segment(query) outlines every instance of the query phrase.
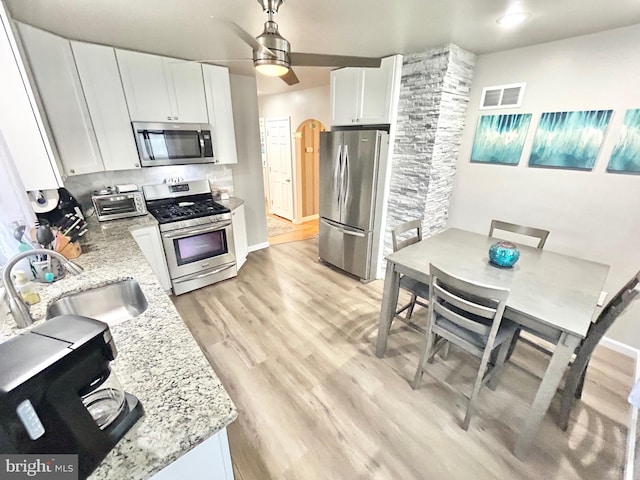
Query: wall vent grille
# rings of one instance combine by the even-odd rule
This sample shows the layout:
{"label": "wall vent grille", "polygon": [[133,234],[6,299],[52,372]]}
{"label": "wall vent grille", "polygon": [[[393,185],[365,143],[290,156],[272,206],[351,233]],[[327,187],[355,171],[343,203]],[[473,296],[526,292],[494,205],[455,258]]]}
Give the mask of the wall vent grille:
{"label": "wall vent grille", "polygon": [[513,84],[487,87],[483,88],[479,110],[482,110],[508,108],[517,108],[521,106],[525,89],[526,83],[516,83],[518,84]]}

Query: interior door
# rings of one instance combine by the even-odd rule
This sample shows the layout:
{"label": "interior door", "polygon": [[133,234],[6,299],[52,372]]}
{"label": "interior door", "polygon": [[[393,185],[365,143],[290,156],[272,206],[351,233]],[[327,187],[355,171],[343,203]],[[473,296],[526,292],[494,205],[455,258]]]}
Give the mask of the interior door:
{"label": "interior door", "polygon": [[344,131],[344,163],[342,176],[342,184],[343,198],[341,214],[343,224],[355,228],[365,231],[373,230],[373,214],[375,207],[375,199],[378,165],[379,137],[375,129],[366,131]]}
{"label": "interior door", "polygon": [[324,132],[320,134],[320,167],[319,177],[320,181],[319,196],[319,216],[341,223],[340,207],[341,203],[341,192],[340,173],[342,157],[342,148],[343,132]]}
{"label": "interior door", "polygon": [[265,118],[266,140],[266,151],[269,181],[270,213],[292,220],[294,219],[292,170],[291,159],[291,141],[290,120],[286,118]]}

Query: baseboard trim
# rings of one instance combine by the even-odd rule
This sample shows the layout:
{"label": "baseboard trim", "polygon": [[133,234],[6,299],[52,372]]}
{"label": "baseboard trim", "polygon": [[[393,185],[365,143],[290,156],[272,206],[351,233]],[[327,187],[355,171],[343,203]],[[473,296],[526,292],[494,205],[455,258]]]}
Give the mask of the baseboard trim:
{"label": "baseboard trim", "polygon": [[618,341],[605,336],[601,339],[600,344],[605,347],[624,355],[636,359],[636,365],[639,358],[640,360],[640,350],[630,346]]}
{"label": "baseboard trim", "polygon": [[248,246],[248,252],[252,252],[266,248],[270,247],[268,242],[263,242],[258,244]]}
{"label": "baseboard trim", "polygon": [[314,215],[306,216],[301,218],[300,223],[304,223],[309,221],[319,219],[319,214],[312,214]]}

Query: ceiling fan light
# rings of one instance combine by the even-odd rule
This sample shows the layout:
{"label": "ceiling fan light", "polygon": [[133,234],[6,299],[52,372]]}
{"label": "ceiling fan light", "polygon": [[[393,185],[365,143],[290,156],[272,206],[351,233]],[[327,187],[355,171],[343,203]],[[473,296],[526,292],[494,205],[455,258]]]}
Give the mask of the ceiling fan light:
{"label": "ceiling fan light", "polygon": [[289,68],[283,65],[275,64],[263,64],[255,65],[256,70],[260,73],[267,76],[275,77],[279,77],[285,75],[289,70]]}

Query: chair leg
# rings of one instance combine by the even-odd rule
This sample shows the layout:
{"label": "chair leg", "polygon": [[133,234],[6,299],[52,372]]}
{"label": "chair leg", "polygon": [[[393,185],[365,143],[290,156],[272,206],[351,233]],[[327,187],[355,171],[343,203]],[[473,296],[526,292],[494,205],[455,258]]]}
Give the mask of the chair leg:
{"label": "chair leg", "polygon": [[[492,375],[489,381],[488,386],[491,390],[495,390],[498,384],[501,373],[505,363],[508,358],[510,352],[512,352],[512,345],[516,342],[510,341],[506,341],[499,347],[498,352],[497,358],[493,370]],[[518,332],[515,332],[514,336],[515,338]]]}
{"label": "chair leg", "polygon": [[560,412],[559,425],[562,430],[566,431],[568,427],[570,412],[575,398],[581,398],[582,390],[584,383],[587,367],[590,359],[590,355],[580,355],[584,352],[580,349],[569,371],[565,384],[561,401]]}
{"label": "chair leg", "polygon": [[519,327],[515,332],[515,333],[510,343],[509,349],[507,354],[506,357],[506,361],[509,361],[514,351],[519,338],[521,329]]}
{"label": "chair leg", "polygon": [[484,376],[489,360],[490,355],[490,351],[486,350],[483,355],[474,386],[473,391],[468,403],[467,409],[463,423],[462,427],[464,430],[468,430],[472,414],[475,406],[475,402],[483,381]]}
{"label": "chair leg", "polygon": [[586,373],[588,365],[588,363],[582,374],[579,382],[574,395],[576,399],[581,399],[582,397],[582,393],[585,381]]}
{"label": "chair leg", "polygon": [[450,342],[446,341],[446,343],[442,348],[443,350],[441,356],[445,361],[448,359],[450,347]]}
{"label": "chair leg", "polygon": [[406,316],[406,320],[410,320],[411,317],[415,306],[416,304],[417,296],[416,294],[412,294],[409,306],[407,310]]}
{"label": "chair leg", "polygon": [[426,344],[421,356],[415,376],[412,385],[412,387],[414,390],[418,388],[421,379],[426,365],[429,358],[433,343],[434,338],[434,334],[427,334],[426,340]]}

